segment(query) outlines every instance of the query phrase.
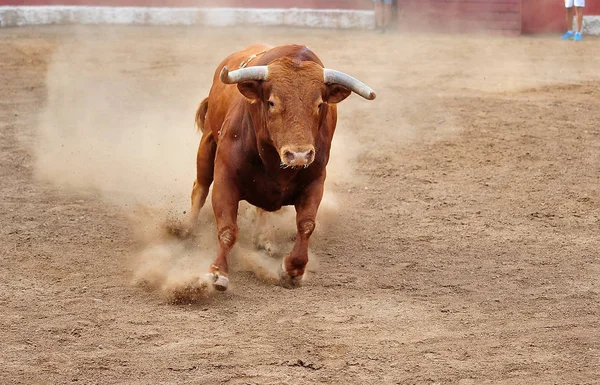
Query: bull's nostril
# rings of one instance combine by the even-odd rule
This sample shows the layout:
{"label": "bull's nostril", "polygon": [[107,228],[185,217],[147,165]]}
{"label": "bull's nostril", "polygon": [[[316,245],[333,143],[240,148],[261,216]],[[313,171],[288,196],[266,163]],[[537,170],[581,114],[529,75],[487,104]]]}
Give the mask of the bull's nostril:
{"label": "bull's nostril", "polygon": [[284,154],[285,158],[290,162],[293,162],[295,159],[295,154],[293,152],[289,151],[285,151]]}
{"label": "bull's nostril", "polygon": [[314,155],[314,150],[309,150],[311,151],[308,151],[306,155],[306,159],[310,162],[313,159]]}

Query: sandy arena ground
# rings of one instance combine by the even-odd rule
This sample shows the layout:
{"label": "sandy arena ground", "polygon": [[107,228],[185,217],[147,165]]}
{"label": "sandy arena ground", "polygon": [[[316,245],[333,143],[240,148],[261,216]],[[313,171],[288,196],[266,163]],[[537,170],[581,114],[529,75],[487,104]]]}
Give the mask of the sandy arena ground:
{"label": "sandy arena ground", "polygon": [[[582,43],[562,42],[556,37],[499,37],[390,34],[383,36],[371,32],[242,28],[232,29],[121,27],[37,27],[0,30],[0,382],[4,384],[504,384],[599,384],[600,372],[600,75],[600,38],[586,37]],[[247,234],[232,257],[231,289],[191,303],[174,303],[176,290],[203,271],[214,255],[215,239],[210,207],[205,207],[198,236],[185,244],[162,235],[162,222],[183,216],[194,177],[194,157],[199,138],[193,128],[194,108],[207,93],[215,66],[226,55],[253,42],[308,44],[329,67],[348,72],[372,86],[379,94],[373,103],[354,96],[342,103],[326,198],[311,245],[313,261],[303,287],[291,291],[271,283],[277,261],[251,249]],[[274,217],[271,237],[280,244],[279,256],[287,251],[290,226],[285,217]],[[239,217],[243,234],[252,233],[252,212],[243,209]]]}

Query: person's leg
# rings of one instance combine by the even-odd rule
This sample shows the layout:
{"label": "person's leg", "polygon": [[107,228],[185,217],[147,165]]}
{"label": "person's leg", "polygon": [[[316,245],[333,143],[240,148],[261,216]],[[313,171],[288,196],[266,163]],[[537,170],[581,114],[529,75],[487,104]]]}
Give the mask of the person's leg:
{"label": "person's leg", "polygon": [[390,24],[392,16],[392,1],[390,0],[385,0],[384,3],[384,17],[383,24],[384,28],[388,28]]}
{"label": "person's leg", "polygon": [[572,31],[573,29],[573,7],[569,7],[568,9],[567,7],[567,31]]}
{"label": "person's leg", "polygon": [[374,0],[375,17],[376,27],[377,28],[382,28],[383,26],[383,5],[382,1],[376,0]]}
{"label": "person's leg", "polygon": [[582,33],[583,19],[583,9],[585,5],[585,0],[574,0],[575,11],[576,15],[576,30],[574,38],[575,41],[579,41],[582,40],[582,36],[581,31]]}
{"label": "person's leg", "polygon": [[576,17],[576,32],[581,33],[583,20],[583,7],[577,6],[575,7]]}

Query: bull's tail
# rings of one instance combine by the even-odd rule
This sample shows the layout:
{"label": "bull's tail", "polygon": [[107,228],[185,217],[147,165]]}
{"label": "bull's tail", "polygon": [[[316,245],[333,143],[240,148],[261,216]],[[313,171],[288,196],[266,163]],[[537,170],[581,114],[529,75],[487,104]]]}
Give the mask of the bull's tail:
{"label": "bull's tail", "polygon": [[196,112],[195,120],[197,127],[198,131],[204,133],[205,127],[205,123],[206,115],[208,108],[208,97],[201,102]]}

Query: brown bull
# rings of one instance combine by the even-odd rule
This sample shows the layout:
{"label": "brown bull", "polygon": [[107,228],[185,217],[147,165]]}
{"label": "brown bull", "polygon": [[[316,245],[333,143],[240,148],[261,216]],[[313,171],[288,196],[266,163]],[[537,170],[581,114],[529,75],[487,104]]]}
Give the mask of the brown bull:
{"label": "brown bull", "polygon": [[206,201],[210,186],[213,181],[212,203],[217,225],[219,246],[218,254],[208,273],[216,289],[225,290],[228,285],[228,256],[238,237],[237,217],[239,201],[244,200],[262,210],[275,211],[286,205],[295,205],[297,232],[295,243],[290,253],[283,261],[282,279],[288,284],[297,283],[304,273],[308,258],[308,241],[315,228],[315,218],[322,198],[328,160],[337,119],[336,104],[349,96],[352,91],[371,101],[376,94],[363,83],[341,72],[324,68],[319,58],[305,46],[291,45],[272,48],[266,45],[253,45],[226,58],[217,68],[209,95],[198,107],[196,120],[202,136],[197,155],[197,177],[193,187],[189,226],[195,225],[199,211]]}

